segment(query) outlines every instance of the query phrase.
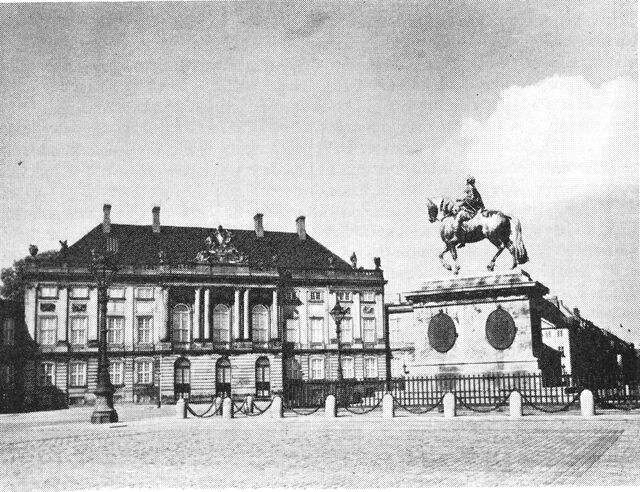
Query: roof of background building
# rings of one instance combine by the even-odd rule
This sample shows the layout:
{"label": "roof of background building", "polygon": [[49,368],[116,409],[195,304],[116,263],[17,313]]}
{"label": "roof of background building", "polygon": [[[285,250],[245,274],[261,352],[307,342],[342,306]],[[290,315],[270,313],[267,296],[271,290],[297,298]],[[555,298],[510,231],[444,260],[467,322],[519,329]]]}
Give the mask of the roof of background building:
{"label": "roof of background building", "polygon": [[[151,225],[132,225],[112,224],[109,237],[117,239],[116,263],[124,265],[156,265],[160,263],[160,251],[164,251],[164,262],[170,264],[185,264],[195,262],[198,253],[207,249],[206,238],[216,233],[215,228],[167,226],[163,225],[159,233],[154,233]],[[307,269],[326,269],[331,267],[331,259],[334,269],[348,271],[353,270],[350,265],[307,234],[306,239],[301,240],[297,233],[264,231],[264,237],[257,237],[255,230],[228,229],[232,237],[229,244],[247,259],[249,265],[258,265],[265,268],[275,267]],[[59,256],[57,260],[72,264],[80,263],[85,264],[90,262],[93,248],[99,254],[105,247],[107,235],[103,234],[102,225],[98,225],[78,241],[69,247],[64,257]]]}

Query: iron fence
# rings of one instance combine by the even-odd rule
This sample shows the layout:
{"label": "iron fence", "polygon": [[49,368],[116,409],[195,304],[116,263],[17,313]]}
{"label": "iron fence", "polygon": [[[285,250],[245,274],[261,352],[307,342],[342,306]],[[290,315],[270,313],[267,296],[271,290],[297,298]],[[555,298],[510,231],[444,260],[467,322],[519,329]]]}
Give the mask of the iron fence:
{"label": "iron fence", "polygon": [[597,403],[601,408],[634,407],[640,405],[640,391],[637,383],[629,384],[613,376],[589,377],[575,377],[571,375],[564,375],[551,384],[541,374],[524,373],[520,374],[446,375],[393,378],[388,389],[384,380],[317,380],[307,381],[297,380],[287,381],[283,394],[286,406],[300,408],[312,408],[323,404],[328,395],[335,395],[338,406],[370,408],[376,406],[385,392],[389,390],[397,403],[406,407],[428,407],[438,404],[447,392],[453,393],[461,404],[480,408],[504,405],[511,392],[517,389],[525,401],[538,406],[561,407],[575,403],[580,392],[584,389],[590,389],[593,393]]}

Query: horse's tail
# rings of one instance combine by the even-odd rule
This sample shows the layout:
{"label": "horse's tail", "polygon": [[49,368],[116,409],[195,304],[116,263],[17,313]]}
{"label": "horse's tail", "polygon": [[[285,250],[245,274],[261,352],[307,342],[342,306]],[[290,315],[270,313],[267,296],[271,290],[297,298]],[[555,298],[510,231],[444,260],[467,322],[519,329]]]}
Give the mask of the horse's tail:
{"label": "horse's tail", "polygon": [[522,230],[520,220],[514,217],[511,217],[512,230],[510,239],[514,247],[516,260],[519,264],[523,264],[529,261],[529,258],[522,237]]}

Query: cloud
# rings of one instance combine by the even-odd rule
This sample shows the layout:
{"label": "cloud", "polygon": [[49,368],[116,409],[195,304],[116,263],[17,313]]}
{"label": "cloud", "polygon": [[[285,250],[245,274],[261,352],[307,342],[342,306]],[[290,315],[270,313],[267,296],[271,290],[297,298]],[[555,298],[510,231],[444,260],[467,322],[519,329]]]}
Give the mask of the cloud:
{"label": "cloud", "polygon": [[567,77],[553,76],[534,85],[523,87],[513,86],[502,92],[495,110],[486,121],[464,120],[461,131],[467,170],[495,189],[505,186],[513,196],[553,202],[564,201],[637,184],[638,149],[637,142],[637,94],[635,84],[629,78],[617,78],[596,88],[582,77]]}

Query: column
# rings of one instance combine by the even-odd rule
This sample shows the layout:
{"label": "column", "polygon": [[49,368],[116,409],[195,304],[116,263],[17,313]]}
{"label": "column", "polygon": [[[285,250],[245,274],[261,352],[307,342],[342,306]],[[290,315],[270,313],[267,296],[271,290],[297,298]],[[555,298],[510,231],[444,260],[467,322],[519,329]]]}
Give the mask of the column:
{"label": "column", "polygon": [[278,338],[279,334],[279,314],[278,297],[278,293],[277,289],[272,292],[272,305],[271,328],[271,334],[270,339]]}
{"label": "column", "polygon": [[235,288],[234,295],[234,301],[233,324],[233,340],[240,339],[240,290]]}
{"label": "column", "polygon": [[205,341],[209,342],[211,338],[210,331],[210,290],[208,287],[204,292],[204,337]]}
{"label": "column", "polygon": [[134,294],[135,296],[135,289],[131,286],[127,286],[125,289],[124,314],[125,319],[124,324],[124,342],[127,348],[134,347],[137,342],[137,321],[136,316]]}
{"label": "column", "polygon": [[244,292],[244,315],[243,332],[243,336],[244,340],[249,340],[250,315],[249,304],[249,299],[250,289],[246,288]]}
{"label": "column", "polygon": [[69,288],[65,286],[61,286],[59,289],[59,298],[60,314],[58,318],[57,327],[57,342],[68,342],[68,328],[67,330],[69,316],[68,315],[69,304],[68,301]]}
{"label": "column", "polygon": [[200,341],[201,337],[200,322],[200,297],[201,289],[196,287],[195,292],[194,308],[193,321],[193,341]]}
{"label": "column", "polygon": [[360,292],[354,293],[354,300],[352,309],[351,313],[352,319],[353,337],[355,343],[362,343],[361,322],[361,301],[362,295]]}
{"label": "column", "polygon": [[169,295],[167,287],[162,287],[160,290],[159,320],[160,340],[167,343],[170,339],[169,334],[169,321],[170,317],[169,308]]}

